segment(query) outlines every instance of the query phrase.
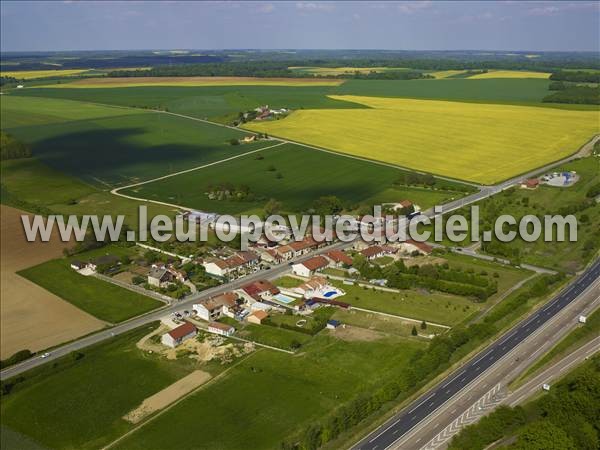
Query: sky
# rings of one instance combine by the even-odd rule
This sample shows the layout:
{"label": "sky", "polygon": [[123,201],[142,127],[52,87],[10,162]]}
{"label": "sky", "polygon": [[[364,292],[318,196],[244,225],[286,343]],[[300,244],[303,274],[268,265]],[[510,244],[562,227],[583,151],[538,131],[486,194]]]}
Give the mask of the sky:
{"label": "sky", "polygon": [[328,2],[310,1],[255,2],[249,1],[204,2],[182,1],[25,1],[1,0],[0,47],[3,51],[104,50],[163,49],[365,49],[434,50],[600,51],[600,1],[442,1]]}

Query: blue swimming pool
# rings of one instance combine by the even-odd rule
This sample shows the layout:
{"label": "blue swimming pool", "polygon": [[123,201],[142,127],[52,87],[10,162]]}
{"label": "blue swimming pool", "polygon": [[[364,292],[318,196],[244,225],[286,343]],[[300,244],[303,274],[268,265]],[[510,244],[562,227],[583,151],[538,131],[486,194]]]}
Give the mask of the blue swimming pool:
{"label": "blue swimming pool", "polygon": [[287,304],[294,302],[295,299],[291,297],[287,296],[283,294],[277,294],[273,296],[274,299],[282,303]]}
{"label": "blue swimming pool", "polygon": [[338,294],[338,292],[336,291],[329,291],[325,293],[324,292],[323,297],[328,298],[329,298]]}

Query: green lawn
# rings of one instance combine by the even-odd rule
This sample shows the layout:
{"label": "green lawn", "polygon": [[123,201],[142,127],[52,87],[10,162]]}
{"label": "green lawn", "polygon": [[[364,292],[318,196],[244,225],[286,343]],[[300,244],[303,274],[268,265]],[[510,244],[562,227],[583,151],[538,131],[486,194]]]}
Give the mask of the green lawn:
{"label": "green lawn", "polygon": [[[113,323],[119,322],[152,310],[159,307],[162,303],[149,297],[117,286],[93,277],[80,275],[70,268],[68,259],[55,259],[19,272],[19,274],[49,291],[87,312],[102,320]],[[79,254],[76,259],[87,259],[86,254]]]}
{"label": "green lawn", "polygon": [[[418,202],[423,209],[460,195],[456,193],[432,190],[416,190],[412,188],[395,187],[393,183],[404,173],[398,169],[327,153],[291,144],[287,144],[262,152],[242,157],[222,164],[122,191],[128,195],[179,204],[194,208],[225,213],[259,212],[271,197],[282,202],[284,211],[299,212],[309,209],[317,198],[326,195],[335,195],[344,201],[349,208],[362,204],[372,206],[377,202],[394,200],[398,202],[418,197]],[[224,183],[230,183],[235,186],[246,185],[254,196],[252,201],[227,199],[223,200],[209,199],[206,193],[210,185],[217,186]]]}
{"label": "green lawn", "polygon": [[[263,350],[256,352],[237,366],[224,378],[189,397],[116,445],[118,449],[176,448],[183,449],[278,449],[281,441],[301,431],[318,419],[359,395],[378,387],[382,381],[391,379],[403,372],[415,350],[424,347],[423,343],[413,340],[391,337],[372,342],[360,341],[349,342],[340,340],[324,332],[304,346],[299,354],[293,356],[273,351]],[[199,423],[210,423],[210,432],[189,432],[197,429]]]}
{"label": "green lawn", "polygon": [[405,290],[398,293],[365,288],[356,285],[352,286],[332,280],[332,284],[339,287],[346,292],[345,296],[339,297],[339,301],[350,303],[352,306],[396,315],[414,319],[434,322],[444,325],[452,326],[458,324],[481,308],[481,304],[474,303],[463,297],[433,292],[426,293],[415,290]]}
{"label": "green lawn", "polygon": [[[144,354],[135,347],[135,343],[158,325],[148,325],[94,347],[83,350],[84,357],[76,362],[69,355],[55,363],[45,365],[24,374],[25,381],[17,385],[11,393],[3,396],[0,408],[3,426],[14,431],[12,438],[17,439],[16,433],[20,433],[33,439],[45,448],[66,449],[98,449],[133,427],[120,418],[136,407],[147,397],[157,392],[188,373],[192,368],[187,361],[166,361],[159,356]],[[20,441],[14,448],[23,448]]]}

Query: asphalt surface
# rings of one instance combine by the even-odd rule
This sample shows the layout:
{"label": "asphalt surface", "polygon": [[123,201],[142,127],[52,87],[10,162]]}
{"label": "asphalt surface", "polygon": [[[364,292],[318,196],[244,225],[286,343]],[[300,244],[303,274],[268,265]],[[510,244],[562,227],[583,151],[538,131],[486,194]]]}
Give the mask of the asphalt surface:
{"label": "asphalt surface", "polygon": [[593,339],[553,364],[535,376],[513,392],[503,402],[512,407],[527,401],[533,396],[539,393],[543,384],[548,384],[552,387],[552,382],[559,379],[575,367],[596,353],[600,352],[600,336]]}
{"label": "asphalt surface", "polygon": [[431,390],[416,400],[402,411],[357,444],[354,448],[362,450],[382,450],[390,447],[430,415],[510,352],[528,337],[534,333],[547,322],[581,295],[585,289],[600,277],[600,260],[596,260],[589,268],[542,308],[510,330],[497,341],[481,352]]}

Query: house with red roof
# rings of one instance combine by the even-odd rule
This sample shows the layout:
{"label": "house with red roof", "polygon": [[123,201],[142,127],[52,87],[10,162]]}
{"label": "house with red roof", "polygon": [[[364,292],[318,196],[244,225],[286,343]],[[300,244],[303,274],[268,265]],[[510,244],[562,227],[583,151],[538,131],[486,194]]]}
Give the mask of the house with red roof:
{"label": "house with red roof", "polygon": [[162,335],[161,340],[162,344],[172,348],[176,347],[186,340],[195,337],[197,333],[197,329],[191,322],[186,322],[181,325]]}
{"label": "house with red roof", "polygon": [[303,262],[292,265],[292,272],[299,276],[305,277],[309,277],[329,266],[329,260],[323,256],[315,256]]}
{"label": "house with red roof", "polygon": [[353,262],[352,258],[344,252],[340,250],[333,250],[323,255],[330,260],[330,267],[340,267],[351,266]]}

